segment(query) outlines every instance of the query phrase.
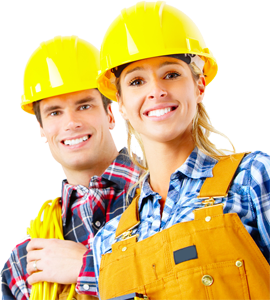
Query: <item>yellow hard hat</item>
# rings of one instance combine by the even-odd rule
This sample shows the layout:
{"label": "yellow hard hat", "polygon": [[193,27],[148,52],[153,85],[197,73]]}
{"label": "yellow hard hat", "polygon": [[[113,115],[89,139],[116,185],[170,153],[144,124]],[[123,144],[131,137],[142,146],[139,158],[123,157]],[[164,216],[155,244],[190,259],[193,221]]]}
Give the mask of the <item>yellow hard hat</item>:
{"label": "yellow hard hat", "polygon": [[96,79],[100,65],[99,62],[99,51],[91,44],[75,36],[63,37],[58,36],[51,40],[42,43],[39,47],[32,55],[27,64],[24,75],[24,94],[22,98],[21,106],[24,111],[34,114],[33,107],[33,102],[46,98],[59,95],[93,88],[97,88],[97,84]]}
{"label": "yellow hard hat", "polygon": [[203,72],[205,76],[206,84],[212,81],[217,72],[217,64],[212,54],[206,46],[201,33],[191,19],[182,12],[175,8],[166,4],[162,1],[156,2],[140,2],[130,8],[122,10],[120,15],[116,18],[107,31],[102,44],[100,52],[100,59],[101,69],[97,78],[99,91],[107,97],[116,101],[115,75],[110,70],[124,64],[147,58],[175,54],[195,54],[205,61]]}

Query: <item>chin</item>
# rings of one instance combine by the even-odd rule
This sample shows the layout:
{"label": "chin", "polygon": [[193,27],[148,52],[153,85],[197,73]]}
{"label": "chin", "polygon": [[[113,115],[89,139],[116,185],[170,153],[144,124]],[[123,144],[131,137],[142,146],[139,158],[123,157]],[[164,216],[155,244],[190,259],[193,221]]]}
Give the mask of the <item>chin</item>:
{"label": "chin", "polygon": [[145,135],[145,137],[146,139],[161,143],[166,143],[177,140],[181,138],[181,132],[179,135],[179,132],[175,133],[176,132],[170,132],[167,130],[157,132],[153,135]]}
{"label": "chin", "polygon": [[94,164],[95,164],[95,160],[89,160],[89,156],[87,159],[83,159],[80,157],[79,159],[69,160],[63,163],[63,165],[64,167],[75,171],[79,171],[87,169],[93,168]]}

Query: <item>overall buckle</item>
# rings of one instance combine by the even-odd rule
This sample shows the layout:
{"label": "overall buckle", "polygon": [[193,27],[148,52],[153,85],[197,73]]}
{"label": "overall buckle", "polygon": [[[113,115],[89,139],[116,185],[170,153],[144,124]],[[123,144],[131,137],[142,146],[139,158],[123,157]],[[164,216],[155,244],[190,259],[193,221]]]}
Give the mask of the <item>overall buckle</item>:
{"label": "overall buckle", "polygon": [[216,203],[215,204],[216,200],[213,198],[223,198],[227,197],[227,193],[226,195],[218,196],[211,196],[206,198],[206,197],[199,198],[199,197],[197,198],[203,200],[200,202],[194,203],[196,204],[200,204],[205,206],[203,207],[207,207],[215,205]]}

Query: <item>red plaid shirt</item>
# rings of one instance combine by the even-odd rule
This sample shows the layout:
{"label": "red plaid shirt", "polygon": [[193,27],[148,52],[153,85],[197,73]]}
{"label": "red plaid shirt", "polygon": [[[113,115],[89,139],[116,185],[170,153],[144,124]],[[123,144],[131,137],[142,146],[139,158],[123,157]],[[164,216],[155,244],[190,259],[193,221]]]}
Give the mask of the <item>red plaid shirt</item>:
{"label": "red plaid shirt", "polygon": [[[92,288],[88,276],[94,279],[91,260],[92,252],[90,248],[90,244],[97,231],[108,221],[123,212],[126,208],[126,195],[130,187],[138,180],[140,173],[139,169],[132,163],[126,149],[122,149],[117,157],[101,176],[93,176],[90,181],[88,188],[80,185],[76,186],[68,184],[66,180],[63,181],[62,192],[62,209],[63,231],[66,240],[70,240],[84,244],[88,249],[83,259],[83,264],[76,286],[77,292],[81,292],[92,295],[96,295],[96,290]],[[26,281],[28,275],[26,271],[26,256],[27,254],[26,247],[30,239],[16,246],[4,267],[1,274],[2,280],[2,299],[29,299],[31,290],[31,286]],[[135,190],[129,194],[129,201],[132,200]]]}

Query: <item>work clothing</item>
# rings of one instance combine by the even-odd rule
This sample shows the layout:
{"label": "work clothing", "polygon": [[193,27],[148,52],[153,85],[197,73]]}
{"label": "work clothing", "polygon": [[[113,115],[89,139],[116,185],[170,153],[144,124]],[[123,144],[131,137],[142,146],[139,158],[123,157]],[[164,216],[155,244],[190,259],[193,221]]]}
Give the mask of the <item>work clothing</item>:
{"label": "work clothing", "polygon": [[[269,299],[270,293],[270,287],[269,283],[270,269],[268,263],[255,243],[242,224],[237,214],[223,214],[223,204],[214,205],[215,200],[214,196],[221,197],[227,194],[227,191],[236,169],[242,158],[242,154],[231,157],[223,158],[215,166],[213,170],[214,177],[206,179],[200,191],[198,202],[213,206],[194,210],[194,221],[176,224],[140,242],[136,242],[136,235],[132,237],[131,231],[140,221],[138,216],[137,197],[123,214],[116,232],[116,237],[121,236],[122,241],[112,244],[112,253],[105,254],[102,258],[100,269],[99,286],[101,300],[136,292],[147,295],[149,299],[265,299]],[[204,193],[204,200],[200,199]],[[118,274],[113,278],[111,274]],[[107,279],[111,276],[111,280]]]}
{"label": "work clothing", "polygon": [[140,2],[133,6],[122,10],[120,15],[112,22],[105,35],[101,46],[100,55],[100,72],[97,78],[98,88],[105,96],[112,100],[117,101],[116,97],[115,76],[114,68],[116,69],[122,65],[148,58],[178,54],[191,54],[198,55],[205,62],[203,70],[206,85],[210,83],[217,74],[217,63],[212,53],[207,47],[201,34],[198,28],[190,18],[178,9],[169,5],[162,1],[155,2]]}
{"label": "work clothing", "polygon": [[[66,300],[69,295],[71,285],[59,285],[58,288],[58,296],[59,300]],[[88,295],[86,294],[82,294],[74,293],[72,300],[98,300],[97,296]],[[49,298],[48,300],[50,300]]]}
{"label": "work clothing", "polygon": [[[176,224],[194,220],[194,215],[193,210],[204,207],[197,198],[203,184],[206,178],[213,177],[213,168],[218,161],[204,154],[199,149],[195,148],[184,164],[173,173],[171,177],[168,193],[162,216],[160,214],[160,206],[159,201],[161,197],[151,189],[147,177],[143,183],[140,198],[138,204],[139,217],[140,221],[139,225],[133,229],[132,235],[137,235],[137,241],[141,241]],[[216,198],[216,204],[224,204],[224,214],[231,213],[237,213],[245,228],[253,239],[269,263],[270,237],[270,232],[269,228],[270,220],[270,157],[263,153],[259,152],[255,152],[245,156],[238,168],[230,188],[226,197]],[[102,254],[111,253],[113,244],[120,239],[115,240],[115,233],[121,216],[119,216],[109,222],[99,231],[94,240],[93,247],[95,263],[96,283],[98,283],[99,277],[100,260]],[[210,246],[206,242],[205,247]],[[126,277],[130,276],[126,273]]]}
{"label": "work clothing", "polygon": [[96,78],[99,68],[99,50],[89,43],[75,36],[71,36],[63,37],[59,36],[40,44],[40,45],[31,56],[25,69],[24,78],[24,93],[22,96],[21,106],[23,110],[34,115],[33,103],[46,98],[73,92],[90,89],[97,88]]}
{"label": "work clothing", "polygon": [[[62,189],[62,209],[63,231],[65,240],[70,240],[81,243],[89,248],[85,254],[83,260],[83,265],[78,280],[76,288],[77,292],[92,295],[97,295],[95,286],[88,275],[94,273],[90,244],[97,231],[108,221],[124,211],[126,208],[126,196],[128,189],[139,179],[139,169],[131,161],[125,148],[120,151],[118,156],[99,178],[97,175],[92,177],[88,188],[80,185],[76,186],[70,185],[64,179]],[[26,247],[30,239],[28,239],[20,244],[12,251],[10,259],[7,261],[1,274],[3,299],[28,299],[31,291],[31,287],[26,281],[28,275],[26,269],[26,256],[27,254]],[[135,193],[131,193],[130,202],[134,194]]]}

